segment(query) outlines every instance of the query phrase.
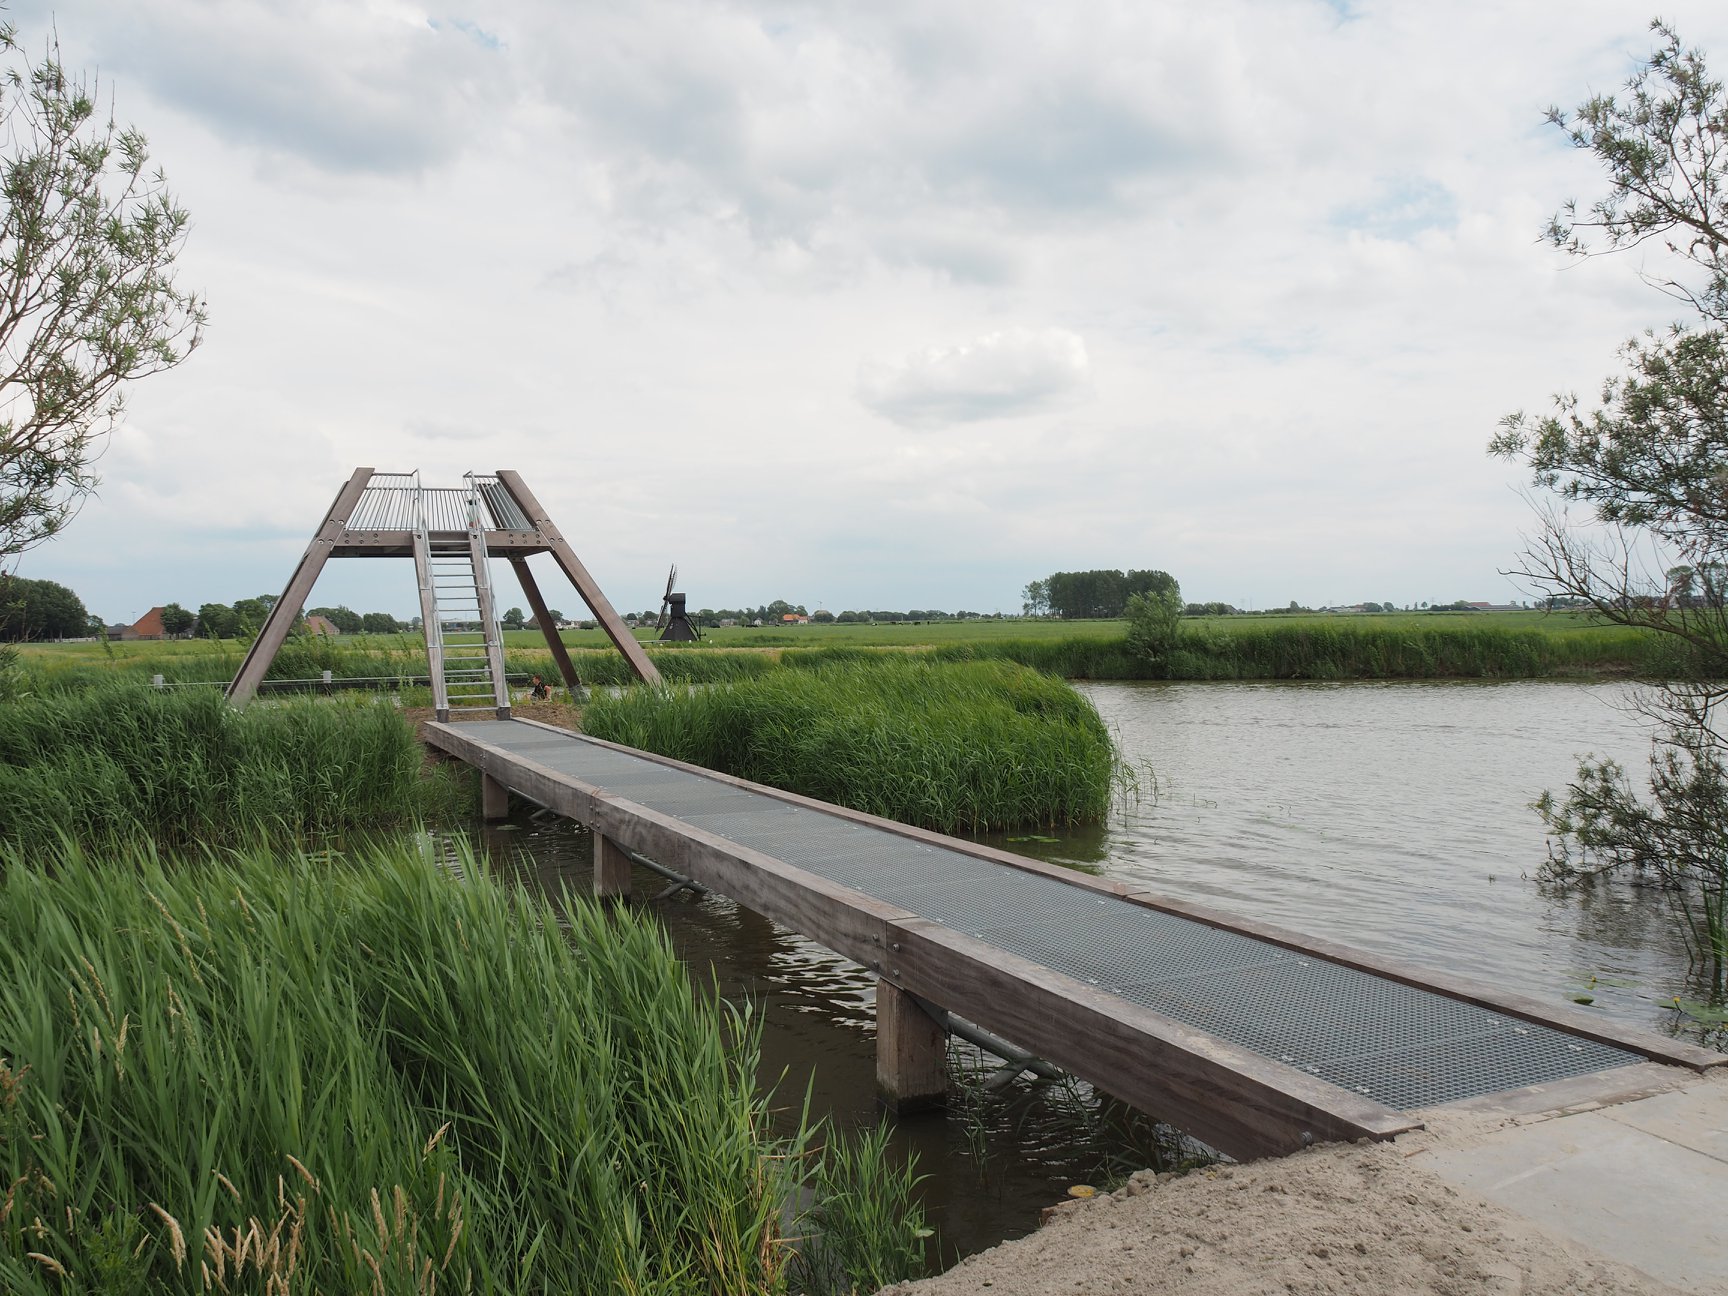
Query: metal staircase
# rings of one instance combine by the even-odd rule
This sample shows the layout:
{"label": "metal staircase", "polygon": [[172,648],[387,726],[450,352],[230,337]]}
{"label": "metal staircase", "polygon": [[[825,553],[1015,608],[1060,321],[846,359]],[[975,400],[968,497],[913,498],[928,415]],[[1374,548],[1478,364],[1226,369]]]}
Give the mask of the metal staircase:
{"label": "metal staircase", "polygon": [[428,525],[425,493],[415,472],[413,477],[414,521],[413,546],[436,717],[443,722],[455,714],[488,712],[500,719],[510,718],[510,701],[504,667],[501,635],[490,584],[481,489],[473,473],[465,474],[466,536],[440,531],[435,539]]}

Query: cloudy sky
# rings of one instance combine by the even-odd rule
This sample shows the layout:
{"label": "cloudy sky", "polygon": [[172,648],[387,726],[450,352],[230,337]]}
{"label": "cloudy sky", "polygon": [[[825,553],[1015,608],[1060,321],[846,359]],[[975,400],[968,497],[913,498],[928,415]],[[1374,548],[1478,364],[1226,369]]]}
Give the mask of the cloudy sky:
{"label": "cloudy sky", "polygon": [[[193,221],[183,279],[209,297],[208,341],[182,368],[139,384],[102,465],[103,488],[66,535],[25,557],[21,574],[64,581],[105,619],[279,590],[339,484],[360,463],[454,485],[466,469],[520,469],[620,608],[654,606],[672,561],[695,608],[785,599],[813,607],[1018,611],[1023,584],[1059,568],[1160,567],[1177,575],[1188,598],[1250,606],[1523,597],[1505,576],[1532,517],[1519,472],[1484,451],[1501,415],[1599,384],[1621,339],[1671,314],[1628,257],[1570,263],[1536,237],[1561,201],[1600,193],[1599,172],[1542,121],[1544,108],[1617,88],[1653,44],[1644,10],[1615,2],[1222,0],[1120,3],[508,2],[449,8],[394,1],[13,0],[9,13],[32,50],[56,27],[67,64],[97,73],[120,118],[141,127]],[[333,562],[313,600],[410,614],[415,604],[409,563]],[[1728,5],[1685,0],[1660,12],[1728,66]]]}

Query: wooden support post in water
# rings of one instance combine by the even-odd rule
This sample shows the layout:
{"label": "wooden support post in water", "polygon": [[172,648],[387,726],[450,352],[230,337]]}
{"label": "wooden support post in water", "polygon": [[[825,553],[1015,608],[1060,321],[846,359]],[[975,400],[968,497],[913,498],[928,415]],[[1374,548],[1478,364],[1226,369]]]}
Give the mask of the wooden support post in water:
{"label": "wooden support post in water", "polygon": [[481,773],[482,811],[483,819],[490,821],[502,820],[508,816],[509,808],[509,795],[505,786],[488,774]]}
{"label": "wooden support post in water", "polygon": [[595,831],[593,835],[594,849],[594,893],[597,897],[620,896],[628,895],[631,887],[631,867],[629,858],[620,846],[601,833]]}
{"label": "wooden support post in water", "polygon": [[944,1106],[946,1097],[946,1030],[919,1006],[914,997],[885,979],[878,979],[876,998],[877,1045],[877,1084],[880,1100],[896,1114],[930,1110]]}

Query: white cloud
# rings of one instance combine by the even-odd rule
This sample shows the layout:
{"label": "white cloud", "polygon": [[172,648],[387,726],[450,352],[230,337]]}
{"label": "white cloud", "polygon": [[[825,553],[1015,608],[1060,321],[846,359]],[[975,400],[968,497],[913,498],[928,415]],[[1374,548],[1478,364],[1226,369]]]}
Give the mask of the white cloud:
{"label": "white cloud", "polygon": [[1090,369],[1084,341],[1076,334],[1059,328],[1036,330],[1020,328],[993,332],[966,344],[913,354],[898,362],[867,361],[859,368],[858,399],[873,411],[908,428],[933,429],[960,423],[1033,414],[1071,406],[1086,398],[1090,388]]}
{"label": "white cloud", "polygon": [[147,87],[167,103],[199,119],[215,134],[275,162],[287,157],[333,174],[412,174],[447,161],[483,137],[488,108],[506,94],[496,37],[468,23],[438,24],[411,5],[383,1],[315,0],[285,6],[262,0],[151,0],[148,5],[115,5],[93,0],[63,0],[54,16],[63,35],[92,49],[108,86]]}
{"label": "white cloud", "polygon": [[[1621,338],[1671,315],[1625,256],[1569,265],[1536,237],[1557,205],[1601,193],[1600,171],[1541,121],[1544,107],[1614,90],[1652,45],[1641,17],[1618,0],[1576,0],[1558,26],[1541,6],[1361,0],[1344,16],[1321,0],[1100,0],[1084,6],[962,0],[669,0],[649,6],[504,0],[465,12],[434,1],[13,0],[6,12],[34,51],[55,22],[69,66],[96,70],[120,120],[139,124],[193,220],[181,281],[209,295],[209,338],[183,368],[136,387],[97,498],[65,536],[29,555],[29,574],[64,580],[114,620],[172,598],[190,604],[279,586],[338,485],[361,462],[456,481],[465,468],[521,468],[617,605],[656,606],[668,562],[678,560],[698,607],[786,597],[809,605],[1015,608],[1024,581],[1055,569],[1110,565],[1170,569],[1192,598],[1268,604],[1494,597],[1528,518],[1511,470],[1483,453],[1499,415],[1562,390],[1595,391]],[[386,563],[338,563],[329,579],[377,585],[330,601],[411,611],[413,581]],[[1716,0],[1673,0],[1663,15],[1728,66],[1728,11]]]}

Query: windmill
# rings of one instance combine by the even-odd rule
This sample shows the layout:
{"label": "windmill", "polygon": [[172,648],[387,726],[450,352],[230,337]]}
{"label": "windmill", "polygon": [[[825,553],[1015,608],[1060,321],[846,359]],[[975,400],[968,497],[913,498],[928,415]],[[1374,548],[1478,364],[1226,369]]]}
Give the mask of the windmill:
{"label": "windmill", "polygon": [[655,628],[657,632],[664,632],[668,623],[669,609],[673,593],[673,587],[676,581],[677,567],[674,563],[669,569],[667,582]]}
{"label": "windmill", "polygon": [[656,628],[659,632],[658,638],[659,642],[693,642],[700,638],[699,631],[689,620],[686,611],[686,595],[673,590],[677,575],[677,568],[675,564],[670,567]]}

